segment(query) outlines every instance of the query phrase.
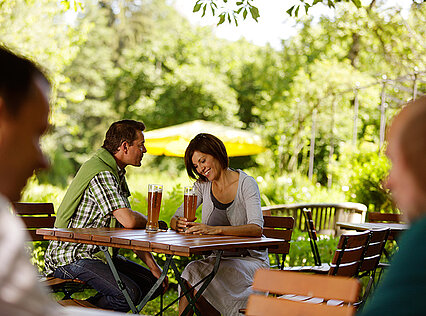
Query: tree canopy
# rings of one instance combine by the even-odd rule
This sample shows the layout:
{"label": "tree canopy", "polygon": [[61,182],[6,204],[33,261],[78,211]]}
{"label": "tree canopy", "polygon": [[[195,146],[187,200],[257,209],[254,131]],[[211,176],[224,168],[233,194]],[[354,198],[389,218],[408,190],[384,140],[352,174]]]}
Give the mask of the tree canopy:
{"label": "tree canopy", "polygon": [[[239,160],[241,166],[257,166],[259,172],[277,174],[294,171],[308,176],[311,156],[315,158],[312,171],[319,183],[326,185],[330,180],[339,181],[341,160],[348,159],[348,148],[377,151],[380,140],[382,111],[388,121],[404,102],[412,97],[414,85],[418,95],[425,92],[425,5],[413,2],[407,16],[397,8],[385,6],[378,1],[369,6],[358,8],[355,4],[335,2],[335,17],[316,20],[309,16],[298,20],[298,34],[283,42],[283,50],[276,50],[269,46],[259,47],[242,40],[231,42],[217,38],[210,27],[194,27],[165,1],[88,1],[77,11],[51,1],[12,0],[0,2],[0,31],[2,43],[33,57],[48,69],[54,82],[55,92],[53,100],[52,130],[43,143],[52,160],[52,170],[39,177],[40,181],[65,184],[82,162],[101,144],[105,131],[112,121],[124,118],[143,120],[149,130],[199,119],[219,122],[225,125],[253,130],[262,135],[269,150],[264,154]],[[170,167],[165,159],[156,159],[156,167]],[[183,169],[182,161],[173,165]],[[74,5],[82,2],[65,1]],[[358,108],[355,120],[355,103]]]}

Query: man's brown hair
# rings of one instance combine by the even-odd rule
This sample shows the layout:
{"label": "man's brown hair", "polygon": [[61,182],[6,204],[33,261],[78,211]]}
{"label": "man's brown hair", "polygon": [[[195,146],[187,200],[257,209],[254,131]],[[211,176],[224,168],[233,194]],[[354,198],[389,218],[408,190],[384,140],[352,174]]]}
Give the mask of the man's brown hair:
{"label": "man's brown hair", "polygon": [[137,139],[137,131],[144,131],[145,127],[144,123],[138,121],[132,120],[122,120],[113,123],[109,128],[106,134],[104,142],[102,147],[107,150],[112,154],[116,153],[123,142],[126,141],[131,145],[133,144],[133,141]]}

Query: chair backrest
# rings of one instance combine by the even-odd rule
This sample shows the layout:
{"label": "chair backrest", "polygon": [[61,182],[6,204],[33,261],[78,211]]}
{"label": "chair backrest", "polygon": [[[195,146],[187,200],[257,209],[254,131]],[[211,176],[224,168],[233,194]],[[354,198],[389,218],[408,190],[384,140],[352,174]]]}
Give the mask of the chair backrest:
{"label": "chair backrest", "polygon": [[403,219],[401,214],[391,213],[372,212],[368,212],[368,221],[374,223],[382,222],[397,223],[402,223]]}
{"label": "chair backrest", "polygon": [[364,257],[360,266],[359,273],[375,273],[388,238],[390,230],[388,227],[383,229],[370,230],[370,236],[369,241],[364,253]]}
{"label": "chair backrest", "polygon": [[367,230],[367,231],[348,234],[342,234],[339,240],[334,256],[330,265],[329,275],[337,275],[341,276],[354,277],[358,275],[359,270],[362,263],[371,232]]}
{"label": "chair backrest", "polygon": [[303,211],[304,216],[305,220],[305,224],[308,234],[310,242],[311,249],[314,257],[314,261],[316,266],[320,266],[321,264],[321,260],[320,256],[316,242],[318,240],[317,233],[313,219],[311,210],[309,209],[304,208]]}
{"label": "chair backrest", "polygon": [[36,229],[41,228],[50,228],[54,226],[55,218],[54,207],[52,203],[33,203],[13,202],[13,209],[15,214],[22,219],[26,226],[27,230],[33,241],[38,241],[43,240],[43,236],[36,235]]}
{"label": "chair backrest", "polygon": [[[384,222],[391,223],[404,223],[404,220],[401,214],[393,213],[370,212],[369,212],[368,213],[368,222],[377,223],[386,223]],[[389,234],[388,238],[389,240],[393,240],[398,236],[398,232],[392,230]]]}
{"label": "chair backrest", "polygon": [[286,256],[289,252],[290,248],[290,243],[293,230],[294,222],[294,217],[269,216],[263,215],[264,222],[263,233],[266,237],[284,239],[286,242],[281,245],[277,248],[269,248],[268,253],[281,254],[281,259],[277,259],[279,265],[282,270]]}
{"label": "chair backrest", "polygon": [[358,298],[360,290],[360,285],[358,279],[341,277],[308,274],[297,272],[261,269],[255,272],[253,286],[253,290],[278,295],[302,295],[322,299],[321,301],[337,300],[345,302],[342,306],[338,306],[323,304],[316,304],[300,301],[294,301],[283,298],[272,297],[263,295],[254,294],[249,297],[247,306],[246,315],[253,316],[295,315],[316,316],[345,316],[354,315],[356,307],[348,305],[356,302]]}

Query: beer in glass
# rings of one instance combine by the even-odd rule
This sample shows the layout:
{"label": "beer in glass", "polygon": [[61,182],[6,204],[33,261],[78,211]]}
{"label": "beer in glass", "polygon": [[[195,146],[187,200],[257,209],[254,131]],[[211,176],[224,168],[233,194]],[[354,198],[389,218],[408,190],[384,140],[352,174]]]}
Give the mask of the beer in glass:
{"label": "beer in glass", "polygon": [[163,185],[149,184],[148,187],[148,221],[146,227],[146,232],[158,232],[158,223],[161,204],[162,195],[163,189]]}
{"label": "beer in glass", "polygon": [[195,220],[195,216],[197,204],[197,196],[195,191],[193,187],[185,187],[184,190],[184,216],[189,222],[193,222]]}

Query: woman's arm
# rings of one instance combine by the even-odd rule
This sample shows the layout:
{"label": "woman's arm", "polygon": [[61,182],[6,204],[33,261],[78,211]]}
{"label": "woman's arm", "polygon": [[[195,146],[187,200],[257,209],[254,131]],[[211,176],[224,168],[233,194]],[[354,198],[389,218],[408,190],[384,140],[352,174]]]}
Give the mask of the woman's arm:
{"label": "woman's arm", "polygon": [[206,234],[225,235],[238,236],[257,237],[261,237],[263,229],[259,225],[255,224],[250,224],[235,226],[211,226],[199,223],[191,222],[187,222],[187,226],[189,227],[186,231],[186,233],[199,234]]}

